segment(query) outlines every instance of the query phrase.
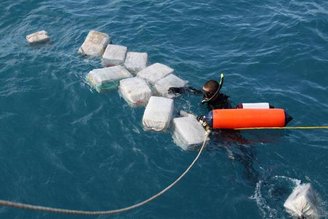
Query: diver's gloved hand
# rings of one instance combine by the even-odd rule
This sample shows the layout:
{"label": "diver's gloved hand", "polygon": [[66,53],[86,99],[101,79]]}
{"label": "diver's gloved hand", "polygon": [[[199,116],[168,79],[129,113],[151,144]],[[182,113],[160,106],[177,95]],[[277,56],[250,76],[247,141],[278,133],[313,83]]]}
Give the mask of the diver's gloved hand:
{"label": "diver's gloved hand", "polygon": [[200,121],[205,119],[205,116],[203,115],[198,116],[196,117],[197,121],[199,121],[200,123]]}
{"label": "diver's gloved hand", "polygon": [[200,123],[206,131],[210,131],[211,129],[211,128],[207,121],[206,120],[205,116],[203,115],[199,116],[196,117],[196,118],[199,123],[200,121]]}
{"label": "diver's gloved hand", "polygon": [[168,89],[168,93],[171,94],[179,94],[183,93],[184,89],[183,87],[171,87]]}

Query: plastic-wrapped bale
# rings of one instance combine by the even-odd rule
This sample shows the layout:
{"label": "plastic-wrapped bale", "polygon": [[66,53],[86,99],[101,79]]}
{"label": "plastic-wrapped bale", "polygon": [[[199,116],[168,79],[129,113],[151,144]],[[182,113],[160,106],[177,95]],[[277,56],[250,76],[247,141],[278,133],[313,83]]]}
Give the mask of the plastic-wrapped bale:
{"label": "plastic-wrapped bale", "polygon": [[176,95],[172,94],[170,94],[168,93],[168,89],[171,87],[185,87],[187,83],[188,82],[181,79],[175,75],[173,74],[171,74],[156,82],[154,86],[156,91],[162,96],[172,98]]}
{"label": "plastic-wrapped bale", "polygon": [[119,84],[119,91],[121,95],[126,101],[129,105],[134,106],[146,105],[148,101],[152,94],[152,92],[145,80],[142,79],[137,77],[132,77],[134,78],[129,78],[121,80]]}
{"label": "plastic-wrapped bale", "polygon": [[174,103],[172,99],[167,98],[163,97],[151,96],[144,112],[142,122],[145,130],[149,130],[160,131],[167,129],[169,126],[172,118],[174,107]]}
{"label": "plastic-wrapped bale", "polygon": [[163,64],[159,63],[155,63],[138,72],[137,76],[142,78],[153,85],[159,80],[170,74],[174,72],[174,69],[171,68]]}
{"label": "plastic-wrapped bale", "polygon": [[43,30],[41,31],[40,31],[30,34],[26,36],[26,40],[31,44],[36,43],[41,43],[49,41],[50,39],[47,32]]}
{"label": "plastic-wrapped bale", "polygon": [[316,194],[313,190],[311,184],[307,183],[299,185],[293,189],[293,191],[287,199],[284,204],[284,206],[286,210],[291,216],[299,218],[320,218],[320,214],[318,210],[318,199]]}
{"label": "plastic-wrapped bale", "polygon": [[194,146],[202,144],[202,143],[205,139],[205,131],[201,124],[199,123],[194,115],[188,114],[187,115],[182,117],[174,118],[172,122],[173,130],[173,136],[172,136],[175,143],[184,150],[187,150],[193,148]]}
{"label": "plastic-wrapped bale", "polygon": [[128,52],[126,56],[125,62],[124,64],[127,69],[132,73],[136,74],[137,73],[145,68],[146,68],[148,61],[148,55],[147,53],[135,52]]}
{"label": "plastic-wrapped bale", "polygon": [[105,66],[109,66],[120,65],[124,63],[127,51],[127,47],[119,45],[116,45],[108,44],[102,57],[102,64]]}
{"label": "plastic-wrapped bale", "polygon": [[101,91],[116,89],[118,86],[118,81],[122,79],[132,77],[132,74],[126,69],[122,66],[112,66],[114,67],[109,67],[105,68],[95,69],[91,71],[87,74],[86,78],[89,84],[99,92],[103,92]]}
{"label": "plastic-wrapped bale", "polygon": [[80,54],[91,56],[102,56],[106,47],[110,41],[110,37],[106,34],[101,32],[93,31],[93,30],[89,32],[84,42],[78,50]]}

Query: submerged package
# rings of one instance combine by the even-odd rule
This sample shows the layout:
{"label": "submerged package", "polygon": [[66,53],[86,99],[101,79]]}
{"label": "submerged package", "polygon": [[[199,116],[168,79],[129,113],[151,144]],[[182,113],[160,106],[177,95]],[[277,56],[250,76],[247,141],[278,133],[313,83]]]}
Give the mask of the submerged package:
{"label": "submerged package", "polygon": [[205,131],[201,124],[197,121],[196,117],[190,114],[185,115],[187,116],[182,117],[174,118],[172,122],[173,130],[173,136],[172,136],[175,143],[184,150],[187,150],[197,145],[200,145],[205,139]]}
{"label": "submerged package", "polygon": [[171,87],[185,87],[187,83],[187,81],[185,81],[173,74],[169,74],[169,75],[160,80],[155,83],[154,87],[158,94],[162,96],[171,98],[175,96],[174,94],[170,94],[168,93],[168,89]]}
{"label": "submerged package", "polygon": [[41,43],[49,41],[50,38],[49,37],[47,32],[43,30],[41,31],[40,31],[30,34],[26,36],[26,41],[27,39],[28,43],[32,44],[33,43]]}
{"label": "submerged package", "polygon": [[169,127],[172,117],[174,108],[174,104],[172,99],[167,98],[163,97],[152,96],[149,100],[149,101],[144,112],[142,122],[145,130],[149,130],[160,131],[164,130]]}
{"label": "submerged package", "polygon": [[307,184],[302,184],[295,187],[293,191],[287,199],[284,204],[284,206],[286,210],[291,216],[299,218],[320,218],[320,213],[318,210],[318,202],[316,193],[314,192],[310,183],[305,183]]}
{"label": "submerged package", "polygon": [[94,32],[93,30],[89,32],[84,42],[78,50],[80,54],[91,56],[102,56],[103,53],[106,47],[110,42],[110,38],[107,34],[95,31]]}
{"label": "submerged package", "polygon": [[120,65],[124,63],[127,51],[127,47],[119,45],[108,44],[102,57],[102,64],[105,66],[109,66]]}
{"label": "submerged package", "polygon": [[135,74],[137,73],[145,68],[146,68],[148,60],[148,55],[147,53],[135,52],[128,52],[126,56],[125,62],[124,65],[131,73]]}
{"label": "submerged package", "polygon": [[112,66],[114,67],[109,67],[105,68],[95,69],[91,71],[87,74],[86,78],[89,84],[99,92],[112,89],[117,88],[118,84],[118,81],[122,79],[132,77],[131,73],[122,66]]}
{"label": "submerged package", "polygon": [[142,78],[153,85],[159,80],[170,74],[174,72],[174,69],[171,68],[163,64],[159,63],[155,63],[138,72],[137,76]]}
{"label": "submerged package", "polygon": [[122,97],[127,101],[129,105],[134,106],[146,105],[148,101],[151,96],[152,92],[145,80],[142,79],[137,77],[132,77],[134,78],[127,78],[120,81],[119,86],[119,91]]}

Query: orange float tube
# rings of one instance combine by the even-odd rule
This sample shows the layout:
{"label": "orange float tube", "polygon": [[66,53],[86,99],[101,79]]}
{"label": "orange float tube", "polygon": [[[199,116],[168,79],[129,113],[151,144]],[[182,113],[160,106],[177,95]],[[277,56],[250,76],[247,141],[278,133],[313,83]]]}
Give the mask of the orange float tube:
{"label": "orange float tube", "polygon": [[229,129],[244,128],[267,127],[284,127],[289,121],[288,116],[283,109],[217,109],[212,111],[212,129]]}

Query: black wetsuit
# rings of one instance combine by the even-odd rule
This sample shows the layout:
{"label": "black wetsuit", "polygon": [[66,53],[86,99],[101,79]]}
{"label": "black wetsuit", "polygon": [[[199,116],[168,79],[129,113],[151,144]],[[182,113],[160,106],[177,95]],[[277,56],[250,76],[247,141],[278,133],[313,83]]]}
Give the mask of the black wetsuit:
{"label": "black wetsuit", "polygon": [[228,96],[222,93],[218,93],[215,97],[207,102],[208,107],[210,110],[217,109],[227,109],[232,108],[231,103]]}

